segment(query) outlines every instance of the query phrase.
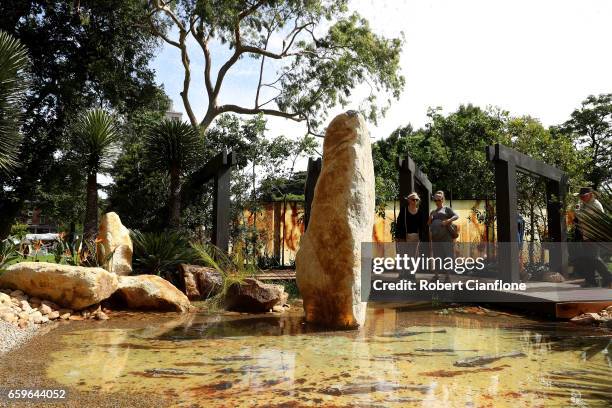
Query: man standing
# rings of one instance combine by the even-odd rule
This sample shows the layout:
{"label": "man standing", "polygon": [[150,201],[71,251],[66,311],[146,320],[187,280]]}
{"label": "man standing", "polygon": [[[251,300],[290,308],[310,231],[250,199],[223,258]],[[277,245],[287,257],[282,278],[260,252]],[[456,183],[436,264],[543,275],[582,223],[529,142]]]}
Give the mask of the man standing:
{"label": "man standing", "polygon": [[601,259],[598,244],[589,237],[589,222],[592,223],[593,217],[597,212],[604,213],[603,205],[596,199],[594,190],[590,187],[582,187],[578,193],[581,202],[576,214],[577,224],[576,222],[577,239],[583,243],[581,250],[581,254],[578,258],[576,264],[579,273],[583,274],[586,286],[597,286],[597,273],[601,278],[602,287],[609,287],[612,282],[612,274],[609,270],[605,262]]}

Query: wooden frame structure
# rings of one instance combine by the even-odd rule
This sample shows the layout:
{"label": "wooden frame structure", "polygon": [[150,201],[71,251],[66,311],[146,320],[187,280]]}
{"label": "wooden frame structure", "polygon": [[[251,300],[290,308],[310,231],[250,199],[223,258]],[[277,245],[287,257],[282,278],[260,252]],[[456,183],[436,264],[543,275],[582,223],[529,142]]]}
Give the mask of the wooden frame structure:
{"label": "wooden frame structure", "polygon": [[[547,222],[549,235],[551,242],[565,243],[567,239],[567,230],[563,205],[567,192],[568,179],[566,173],[554,167],[500,144],[496,144],[486,147],[487,160],[493,162],[495,171],[497,232],[498,243],[511,243],[501,245],[498,252],[499,276],[502,280],[509,282],[519,282],[518,230],[517,223],[518,216],[516,180],[518,171],[546,179]],[[550,269],[565,276],[567,272],[568,258],[566,245],[551,245],[550,252]]]}
{"label": "wooden frame structure", "polygon": [[304,230],[305,232],[309,222],[312,202],[313,201],[315,188],[321,171],[322,162],[321,158],[313,159],[315,158],[309,158],[307,170],[307,174],[306,178],[305,187],[304,224]]}
{"label": "wooden frame structure", "polygon": [[232,167],[237,163],[237,157],[235,153],[231,152],[222,151],[210,160],[201,168],[194,173],[191,177],[188,184],[183,188],[183,192],[192,192],[212,179],[214,180],[213,219],[213,224],[212,243],[223,251],[228,252],[229,248],[230,200],[231,172]]}
{"label": "wooden frame structure", "polygon": [[[429,206],[432,193],[432,185],[426,174],[422,172],[409,155],[404,158],[398,158],[397,163],[399,182],[399,195],[400,209],[407,206],[403,198],[412,192],[416,192],[421,198],[419,212],[424,214],[425,220],[429,215],[430,208]],[[429,234],[427,225],[420,237],[421,242],[429,242]]]}

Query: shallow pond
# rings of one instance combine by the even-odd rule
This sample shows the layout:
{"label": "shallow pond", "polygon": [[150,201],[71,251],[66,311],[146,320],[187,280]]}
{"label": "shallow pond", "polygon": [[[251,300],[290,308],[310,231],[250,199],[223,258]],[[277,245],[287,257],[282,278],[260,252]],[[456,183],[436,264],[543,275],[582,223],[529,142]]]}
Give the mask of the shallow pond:
{"label": "shallow pond", "polygon": [[[34,367],[39,367],[43,379],[74,391],[76,395],[94,390],[102,396],[136,393],[184,407],[245,406],[345,406],[382,407],[425,406],[429,407],[608,406],[612,403],[612,360],[608,352],[612,333],[603,329],[581,328],[564,323],[547,323],[505,315],[483,316],[464,314],[439,315],[430,310],[371,309],[368,313],[366,327],[358,331],[320,331],[303,323],[298,310],[282,315],[196,315],[147,319],[130,322],[131,316],[117,318],[103,324],[87,323],[66,326],[38,339],[38,347],[53,350],[39,359],[23,356]],[[7,356],[13,360],[28,352],[27,348]]]}

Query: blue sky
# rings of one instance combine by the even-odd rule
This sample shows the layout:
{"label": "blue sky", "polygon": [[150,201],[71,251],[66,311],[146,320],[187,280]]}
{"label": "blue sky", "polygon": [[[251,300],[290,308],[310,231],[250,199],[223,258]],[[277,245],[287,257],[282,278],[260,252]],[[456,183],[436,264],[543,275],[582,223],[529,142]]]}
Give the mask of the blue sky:
{"label": "blue sky", "polygon": [[[351,2],[351,8],[368,18],[374,31],[389,37],[404,34],[405,40],[401,63],[407,85],[399,101],[394,102],[386,118],[382,119],[377,127],[370,126],[370,134],[376,139],[388,136],[391,131],[410,122],[417,127],[425,124],[427,107],[440,106],[446,111],[453,111],[462,103],[499,106],[517,115],[529,114],[540,119],[546,125],[557,124],[564,121],[586,96],[592,93],[612,92],[612,56],[609,42],[612,37],[612,2],[604,0],[409,0],[361,0]],[[258,62],[247,57],[236,64],[226,78],[221,101],[251,105],[258,69]],[[159,81],[173,100],[175,110],[184,111],[179,92],[182,87],[183,74],[178,49],[165,45],[153,63]],[[198,118],[202,118],[206,103],[202,75],[203,57],[196,44],[191,43],[190,54],[193,72],[191,99]],[[302,126],[283,119],[271,118],[268,123],[269,135],[300,136],[304,131]],[[230,53],[217,45],[212,51],[216,70]],[[361,92],[356,89],[356,105]],[[338,108],[331,111],[330,116],[342,110]]]}

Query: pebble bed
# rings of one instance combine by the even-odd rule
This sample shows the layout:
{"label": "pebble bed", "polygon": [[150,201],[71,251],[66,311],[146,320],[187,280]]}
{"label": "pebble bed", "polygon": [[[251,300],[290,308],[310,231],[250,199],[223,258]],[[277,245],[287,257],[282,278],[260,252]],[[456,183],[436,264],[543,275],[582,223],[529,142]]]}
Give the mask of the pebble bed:
{"label": "pebble bed", "polygon": [[45,332],[49,330],[39,330],[43,327],[51,328],[53,321],[70,320],[82,320],[86,319],[107,320],[108,316],[98,304],[81,311],[75,311],[61,307],[51,301],[29,296],[20,290],[0,289],[0,355],[6,353],[22,344],[40,332]]}
{"label": "pebble bed", "polygon": [[0,321],[0,355],[8,352],[22,344],[34,336],[37,332],[38,326],[32,325],[22,329],[10,323],[4,321]]}

